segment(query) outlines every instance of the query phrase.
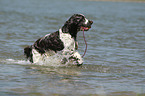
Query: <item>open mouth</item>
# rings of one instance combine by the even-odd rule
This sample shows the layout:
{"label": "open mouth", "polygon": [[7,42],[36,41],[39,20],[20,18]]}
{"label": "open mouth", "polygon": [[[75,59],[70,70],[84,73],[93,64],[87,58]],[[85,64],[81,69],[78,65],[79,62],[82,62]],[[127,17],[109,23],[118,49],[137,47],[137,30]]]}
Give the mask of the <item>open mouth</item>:
{"label": "open mouth", "polygon": [[92,26],[84,27],[82,25],[80,30],[83,31],[88,31],[91,27]]}
{"label": "open mouth", "polygon": [[87,20],[87,23],[83,24],[80,29],[82,31],[88,31],[91,27],[91,26],[93,23],[93,21],[89,20]]}

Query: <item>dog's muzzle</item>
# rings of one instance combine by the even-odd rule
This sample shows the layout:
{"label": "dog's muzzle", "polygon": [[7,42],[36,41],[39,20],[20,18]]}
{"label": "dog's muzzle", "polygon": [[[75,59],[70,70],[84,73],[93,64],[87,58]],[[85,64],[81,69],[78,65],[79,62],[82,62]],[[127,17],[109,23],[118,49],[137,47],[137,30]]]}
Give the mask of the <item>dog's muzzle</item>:
{"label": "dog's muzzle", "polygon": [[88,31],[91,27],[91,26],[93,23],[93,21],[89,20],[86,19],[85,23],[81,26],[81,31],[84,30],[84,31]]}

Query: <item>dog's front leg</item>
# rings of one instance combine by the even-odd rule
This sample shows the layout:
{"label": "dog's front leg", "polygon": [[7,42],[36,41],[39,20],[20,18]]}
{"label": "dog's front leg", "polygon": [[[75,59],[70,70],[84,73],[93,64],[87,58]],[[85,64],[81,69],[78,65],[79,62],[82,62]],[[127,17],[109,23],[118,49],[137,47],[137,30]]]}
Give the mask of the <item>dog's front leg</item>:
{"label": "dog's front leg", "polygon": [[70,60],[75,61],[73,63],[78,65],[82,65],[83,64],[83,60],[80,54],[76,51],[69,59]]}

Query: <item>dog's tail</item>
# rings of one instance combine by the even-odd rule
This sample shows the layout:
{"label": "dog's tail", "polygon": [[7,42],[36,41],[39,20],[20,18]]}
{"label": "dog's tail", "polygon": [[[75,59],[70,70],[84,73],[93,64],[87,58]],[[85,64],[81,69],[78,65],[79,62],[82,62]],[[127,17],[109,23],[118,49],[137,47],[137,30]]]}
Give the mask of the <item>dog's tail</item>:
{"label": "dog's tail", "polygon": [[33,57],[32,50],[32,46],[28,46],[24,48],[24,54],[27,59],[31,62],[33,63],[33,60],[32,55]]}

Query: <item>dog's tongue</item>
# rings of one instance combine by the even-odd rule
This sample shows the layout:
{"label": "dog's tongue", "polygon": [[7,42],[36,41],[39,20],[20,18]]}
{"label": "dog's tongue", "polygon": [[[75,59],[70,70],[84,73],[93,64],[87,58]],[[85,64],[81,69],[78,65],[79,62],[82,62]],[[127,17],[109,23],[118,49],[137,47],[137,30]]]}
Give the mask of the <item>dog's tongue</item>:
{"label": "dog's tongue", "polygon": [[86,31],[90,29],[89,27],[81,27],[82,32],[83,30]]}
{"label": "dog's tongue", "polygon": [[86,30],[90,29],[87,27],[82,28],[85,30]]}

